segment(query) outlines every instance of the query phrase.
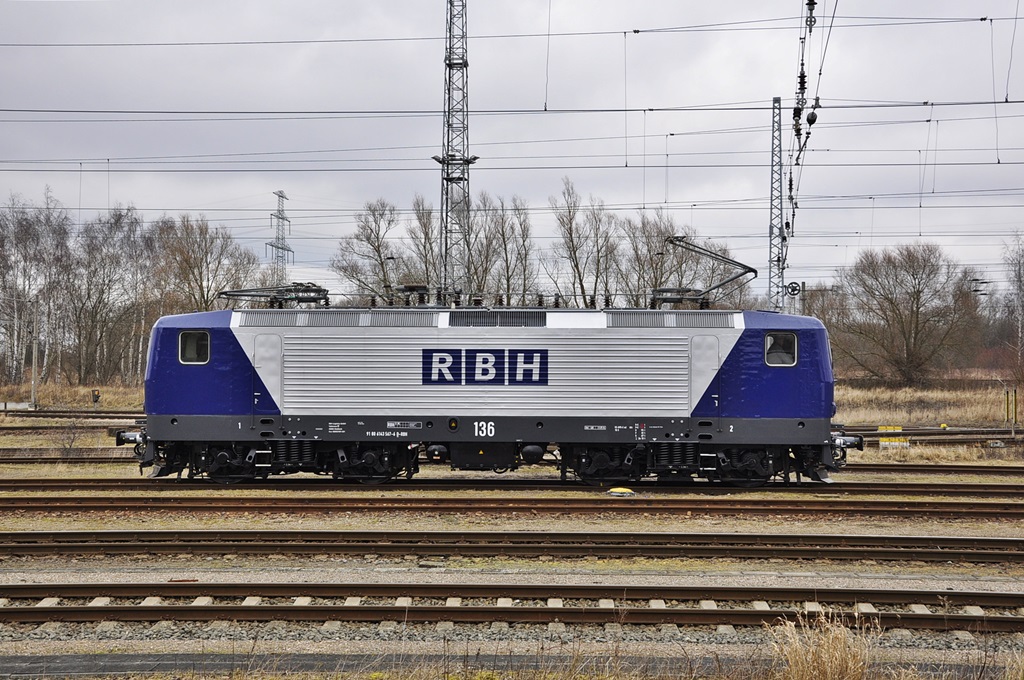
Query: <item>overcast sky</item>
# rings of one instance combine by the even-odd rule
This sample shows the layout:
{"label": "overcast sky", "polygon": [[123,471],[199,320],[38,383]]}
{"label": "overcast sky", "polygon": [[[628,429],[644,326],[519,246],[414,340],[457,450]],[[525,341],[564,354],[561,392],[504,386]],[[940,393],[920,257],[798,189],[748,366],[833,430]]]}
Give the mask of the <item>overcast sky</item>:
{"label": "overcast sky", "polygon": [[[939,243],[955,258],[998,284],[1006,278],[1000,251],[1024,225],[1024,31],[1015,37],[1020,0],[819,0],[814,11],[817,21],[804,46],[808,98],[820,97],[821,107],[800,167],[793,168],[792,114],[806,7],[802,0],[738,0],[727,3],[668,0],[468,0],[470,146],[480,159],[471,169],[471,192],[527,200],[540,247],[551,247],[554,220],[548,205],[568,176],[581,194],[624,214],[660,207],[704,236],[726,242],[735,257],[761,271],[756,290],[763,292],[767,279],[772,97],[782,97],[785,174],[799,181],[787,280],[815,282],[854,262],[860,249],[921,240]],[[382,197],[407,210],[417,193],[440,205],[440,171],[431,156],[441,152],[446,4],[443,0],[0,0],[0,192],[41,204],[46,185],[77,219],[88,220],[116,205],[135,205],[149,220],[185,212],[204,215],[266,258],[277,189],[286,191],[295,259],[290,279],[317,279],[337,292],[341,285],[321,272],[364,203]]]}

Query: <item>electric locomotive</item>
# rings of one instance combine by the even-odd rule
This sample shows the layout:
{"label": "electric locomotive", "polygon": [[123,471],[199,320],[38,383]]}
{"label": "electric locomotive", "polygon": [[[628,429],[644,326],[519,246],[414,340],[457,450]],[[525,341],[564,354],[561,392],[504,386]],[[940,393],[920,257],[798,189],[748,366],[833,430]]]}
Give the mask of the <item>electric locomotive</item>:
{"label": "electric locomotive", "polygon": [[117,444],[134,443],[140,462],[154,477],[185,473],[228,482],[306,471],[371,484],[416,474],[422,460],[444,460],[457,470],[507,471],[554,454],[562,473],[599,486],[656,477],[684,481],[700,478],[746,486],[794,474],[823,482],[845,462],[846,448],[863,442],[833,429],[833,379],[827,334],[821,322],[809,317],[755,311],[442,307],[401,308],[236,309],[162,317],[152,331],[145,385],[146,426],[136,432],[118,432]]}

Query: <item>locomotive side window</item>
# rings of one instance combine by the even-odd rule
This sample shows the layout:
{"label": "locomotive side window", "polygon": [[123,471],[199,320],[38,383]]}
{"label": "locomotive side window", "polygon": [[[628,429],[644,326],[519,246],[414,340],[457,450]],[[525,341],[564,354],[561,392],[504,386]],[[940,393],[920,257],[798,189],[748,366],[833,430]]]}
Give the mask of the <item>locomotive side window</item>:
{"label": "locomotive side window", "polygon": [[796,364],[797,358],[797,338],[794,333],[774,332],[768,332],[765,339],[765,361],[768,365],[777,366],[792,366]]}
{"label": "locomotive side window", "polygon": [[182,331],[179,335],[179,361],[183,364],[204,364],[208,363],[210,356],[209,332],[205,331]]}

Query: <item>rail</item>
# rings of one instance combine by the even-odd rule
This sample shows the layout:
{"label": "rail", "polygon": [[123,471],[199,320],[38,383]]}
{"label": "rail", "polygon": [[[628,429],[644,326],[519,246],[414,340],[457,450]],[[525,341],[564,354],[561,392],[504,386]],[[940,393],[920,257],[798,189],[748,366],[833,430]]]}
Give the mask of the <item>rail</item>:
{"label": "rail", "polygon": [[325,621],[480,622],[532,623],[755,626],[813,616],[827,606],[830,617],[848,625],[948,631],[1024,632],[1024,594],[982,591],[836,589],[781,587],[774,588],[565,585],[420,584],[202,583],[91,583],[87,584],[30,584],[0,585],[0,596],[8,601],[0,610],[0,622],[203,621]]}
{"label": "rail", "polygon": [[[187,490],[198,490],[231,494],[249,490],[275,490],[285,492],[292,490],[350,493],[373,489],[373,493],[460,491],[469,492],[535,492],[548,491],[595,495],[605,494],[607,490],[571,480],[563,482],[553,477],[497,478],[436,478],[422,477],[411,480],[397,479],[384,486],[371,487],[354,482],[340,482],[327,477],[308,477],[304,476],[224,486],[207,479],[147,478],[0,478],[0,492],[116,491],[150,493],[164,493]],[[818,496],[868,496],[875,495],[909,497],[953,496],[1015,499],[1024,497],[1024,483],[979,483],[965,482],[947,483],[888,481],[848,481],[841,479],[827,486],[813,481],[788,484],[774,482],[761,487],[740,488],[700,479],[687,483],[647,480],[627,485],[632,492],[672,495],[796,494]]]}
{"label": "rail", "polygon": [[799,516],[848,515],[897,517],[903,516],[955,518],[1024,519],[1024,502],[1004,501],[909,499],[844,499],[837,495],[791,499],[759,498],[657,498],[638,496],[630,498],[596,497],[492,497],[376,497],[291,495],[286,497],[244,496],[235,494],[215,496],[182,496],[165,494],[141,497],[125,496],[62,496],[41,494],[0,496],[0,512],[128,512],[173,514],[186,513],[275,513],[298,514],[399,512],[464,514],[469,513],[507,514],[513,512],[543,515],[547,513],[709,515],[776,515]]}
{"label": "rail", "polygon": [[898,536],[722,533],[663,533],[507,531],[325,531],[303,530],[116,530],[112,531],[53,531],[0,532],[0,554],[12,556],[46,555],[251,554],[309,555],[314,554],[449,556],[533,556],[546,555],[576,558],[587,556],[610,557],[852,560],[996,563],[1024,563],[1024,538],[933,536]]}

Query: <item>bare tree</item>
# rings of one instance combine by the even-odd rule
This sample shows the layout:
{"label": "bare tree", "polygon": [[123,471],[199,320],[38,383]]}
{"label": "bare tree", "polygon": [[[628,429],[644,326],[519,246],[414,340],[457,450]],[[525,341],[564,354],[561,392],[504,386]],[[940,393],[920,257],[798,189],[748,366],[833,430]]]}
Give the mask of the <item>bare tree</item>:
{"label": "bare tree", "polygon": [[595,306],[597,297],[610,298],[614,291],[614,274],[617,268],[618,244],[616,237],[614,215],[605,209],[604,202],[591,197],[591,201],[585,213],[585,221],[593,249],[593,262],[590,291],[584,294],[583,306]]}
{"label": "bare tree", "polygon": [[[587,306],[596,295],[611,295],[617,247],[615,236],[615,221],[602,202],[591,197],[590,203],[585,209],[572,181],[564,177],[561,198],[550,197],[549,201],[558,223],[558,240],[553,249],[553,259],[549,259],[546,265],[548,274],[559,293],[568,298],[573,306]],[[563,278],[568,278],[567,286]]]}
{"label": "bare tree", "polygon": [[959,266],[945,255],[939,246],[919,242],[881,251],[863,251],[851,269],[837,273],[838,286],[846,306],[835,321],[837,331],[833,337],[834,349],[854,366],[872,376],[900,385],[911,386],[922,384],[936,370],[955,363],[963,350],[974,346],[976,331],[977,300],[971,291],[972,270]]}
{"label": "bare tree", "polygon": [[34,209],[19,197],[12,195],[9,203],[0,214],[0,329],[3,341],[3,382],[21,382],[25,362],[24,352],[28,338],[32,332],[33,311],[33,299],[40,286],[40,230]]}
{"label": "bare tree", "polygon": [[429,289],[435,289],[440,286],[442,277],[440,256],[442,244],[441,226],[435,217],[434,209],[421,194],[416,194],[413,203],[414,220],[405,228],[408,239],[408,254],[400,259],[406,265],[402,277],[406,282],[425,286]]}
{"label": "bare tree", "polygon": [[60,316],[57,312],[63,301],[57,284],[65,278],[70,259],[71,220],[65,209],[46,187],[43,206],[35,206],[16,196],[11,197],[9,205],[0,210],[0,320],[0,336],[3,340],[2,375],[5,381],[21,381],[26,360],[25,346],[34,339],[36,348],[41,352],[36,365],[40,381],[49,380],[54,355],[48,351],[50,339],[60,336]]}
{"label": "bare tree", "polygon": [[1013,319],[1014,332],[1012,338],[1009,342],[1013,355],[1013,365],[1012,370],[1016,383],[1024,382],[1024,240],[1020,234],[1016,233],[1012,243],[1005,246],[1003,259],[1009,273],[1008,290],[1006,296],[1006,306],[1009,318]]}
{"label": "bare tree", "polygon": [[842,317],[845,313],[848,303],[842,287],[830,287],[820,283],[808,286],[801,296],[802,314],[819,319],[828,329],[838,328]]}
{"label": "bare tree", "polygon": [[498,208],[488,193],[482,191],[477,200],[470,208],[468,218],[464,222],[466,230],[464,236],[467,251],[465,292],[471,295],[482,295],[488,292],[491,281],[491,273],[498,258],[498,245],[496,240],[494,219]]}
{"label": "bare tree", "polygon": [[688,227],[677,227],[671,217],[666,215],[659,209],[653,213],[641,212],[637,219],[626,217],[617,221],[617,234],[620,241],[619,256],[616,263],[616,288],[627,306],[638,307],[646,306],[654,289],[670,287],[679,288],[693,288],[698,268],[693,253],[669,245],[665,240],[672,236],[693,237],[693,230]]}
{"label": "bare tree", "polygon": [[490,214],[490,225],[496,252],[496,260],[492,269],[490,288],[495,294],[500,295],[508,305],[526,305],[529,293],[536,287],[537,271],[528,207],[521,197],[513,196],[511,206],[506,205],[504,199],[498,198],[494,211]]}
{"label": "bare tree", "polygon": [[396,207],[385,199],[380,198],[365,204],[363,212],[356,215],[356,228],[353,235],[341,239],[337,250],[330,260],[330,269],[353,285],[356,295],[390,297],[397,282],[396,274],[406,268],[403,253],[389,236],[400,226]]}
{"label": "bare tree", "polygon": [[210,227],[205,217],[183,214],[175,221],[165,220],[158,223],[162,245],[160,265],[171,290],[190,308],[199,311],[217,309],[225,305],[217,296],[223,290],[249,287],[260,268],[258,256],[249,249],[239,245],[226,231]]}
{"label": "bare tree", "polygon": [[132,292],[127,284],[125,253],[133,250],[131,243],[138,238],[142,224],[141,217],[133,207],[111,209],[110,213],[83,225],[76,237],[71,268],[59,287],[63,296],[66,333],[62,339],[61,370],[69,384],[108,384],[119,378],[124,358],[131,348]]}
{"label": "bare tree", "polygon": [[[585,236],[580,214],[582,201],[569,177],[564,177],[561,198],[549,197],[549,203],[557,219],[559,239],[544,262],[544,266],[558,294],[573,301],[575,292],[586,284],[585,272],[588,264],[584,250]],[[564,287],[564,276],[569,278],[569,288]]]}

